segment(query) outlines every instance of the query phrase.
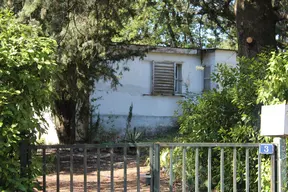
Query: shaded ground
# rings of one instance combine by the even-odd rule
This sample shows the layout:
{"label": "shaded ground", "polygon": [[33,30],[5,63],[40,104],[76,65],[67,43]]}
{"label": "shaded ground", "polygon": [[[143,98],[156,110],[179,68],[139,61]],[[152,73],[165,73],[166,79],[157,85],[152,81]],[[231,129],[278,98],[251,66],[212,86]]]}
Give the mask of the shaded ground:
{"label": "shaded ground", "polygon": [[[75,151],[73,153],[73,191],[78,192],[84,191],[84,157],[83,152]],[[100,183],[101,191],[111,191],[111,171],[110,173],[111,165],[111,156],[109,151],[101,151],[100,165]],[[60,153],[60,191],[65,192],[70,190],[70,152],[66,150],[62,150]],[[97,191],[97,151],[87,151],[87,187],[88,191]],[[114,191],[123,191],[124,181],[124,170],[123,155],[122,151],[116,151],[113,155],[114,179]],[[53,192],[57,190],[56,183],[56,164],[55,151],[48,151],[50,158],[47,154],[47,173],[49,170],[50,174],[46,174],[46,191]],[[127,191],[137,191],[137,176],[136,159],[136,155],[132,154],[127,154]],[[140,191],[146,192],[150,191],[150,185],[147,185],[145,175],[150,172],[150,167],[145,164],[148,154],[146,150],[141,151],[140,160]],[[163,174],[161,174],[161,192],[169,191],[169,179]],[[43,178],[42,176],[37,179],[42,185]]]}

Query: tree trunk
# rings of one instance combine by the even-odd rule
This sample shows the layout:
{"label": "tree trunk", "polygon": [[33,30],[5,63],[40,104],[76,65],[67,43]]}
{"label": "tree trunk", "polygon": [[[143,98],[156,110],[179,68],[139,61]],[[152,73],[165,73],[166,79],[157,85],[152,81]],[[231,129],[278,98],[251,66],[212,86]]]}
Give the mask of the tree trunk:
{"label": "tree trunk", "polygon": [[251,58],[256,56],[260,52],[269,49],[276,49],[275,29],[277,20],[277,17],[272,6],[272,0],[238,0],[235,4],[236,23],[238,39],[238,56],[243,56]]}
{"label": "tree trunk", "polygon": [[[78,107],[76,114],[78,114],[77,117],[77,122],[78,122],[76,127],[78,135],[77,135],[79,140],[81,140],[87,143],[91,143],[91,142],[93,135],[92,133],[89,133],[90,112],[90,92],[88,92],[88,93],[84,95],[83,99]],[[79,129],[81,130],[78,130]]]}
{"label": "tree trunk", "polygon": [[62,143],[69,144],[67,143],[73,144],[75,141],[75,129],[76,125],[75,122],[76,104],[73,100],[69,99],[71,100],[56,100],[55,102],[55,106],[56,114],[60,122],[58,123],[61,124],[57,126],[57,132],[60,142]]}

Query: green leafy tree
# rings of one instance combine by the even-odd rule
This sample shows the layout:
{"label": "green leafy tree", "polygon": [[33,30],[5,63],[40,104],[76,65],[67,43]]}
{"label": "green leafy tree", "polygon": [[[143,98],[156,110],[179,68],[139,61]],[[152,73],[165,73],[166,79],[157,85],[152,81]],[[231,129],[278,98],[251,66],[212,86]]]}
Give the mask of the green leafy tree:
{"label": "green leafy tree", "polygon": [[[196,2],[184,0],[184,1],[165,0],[155,1],[147,1],[141,0],[135,5],[135,9],[139,10],[140,14],[133,19],[130,19],[125,27],[120,33],[131,40],[136,44],[157,45],[172,47],[192,48],[213,47],[213,48],[218,47],[222,39],[226,37],[227,41],[228,41],[227,35],[233,36],[232,41],[228,42],[234,45],[236,41],[232,42],[236,34],[233,28],[227,26],[221,30],[213,21],[212,23],[210,16],[202,11],[204,5],[197,4]],[[223,25],[227,22],[223,21]]]}
{"label": "green leafy tree", "polygon": [[288,99],[288,79],[287,75],[288,67],[288,53],[286,50],[285,52],[281,52],[279,53],[273,52],[271,57],[269,60],[267,70],[265,77],[262,82],[261,80],[259,83],[259,88],[257,93],[258,95],[258,102],[267,105],[274,104],[287,103]]}
{"label": "green leafy tree", "polygon": [[[260,110],[262,103],[257,102],[259,85],[263,80],[266,74],[267,64],[270,55],[262,54],[257,58],[249,59],[242,57],[237,65],[234,69],[224,64],[219,64],[217,68],[217,73],[214,74],[213,79],[218,85],[221,88],[217,90],[215,89],[205,93],[198,97],[196,102],[190,102],[193,100],[189,99],[180,102],[183,109],[183,116],[179,117],[181,131],[185,136],[187,133],[187,143],[191,140],[198,142],[202,141],[217,142],[237,142],[241,143],[250,142],[259,142],[258,134],[260,122],[259,121]],[[248,127],[252,135],[245,131],[241,130],[242,126]],[[244,135],[235,134],[235,138],[233,138],[233,132],[238,131]],[[200,133],[202,131],[207,134],[199,135],[194,133]],[[207,135],[211,131],[216,134]]]}
{"label": "green leafy tree", "polygon": [[287,2],[278,0],[239,0],[235,1],[231,0],[185,0],[181,1],[171,0],[150,0],[148,1],[139,1],[137,8],[141,13],[137,18],[129,20],[129,24],[125,29],[123,33],[130,37],[142,37],[135,40],[135,43],[163,45],[165,46],[189,48],[205,48],[209,47],[226,48],[235,48],[238,46],[238,52],[239,56],[253,57],[262,51],[268,49],[276,49],[276,45],[281,48],[287,43],[287,34],[285,29],[287,26]]}
{"label": "green leafy tree", "polygon": [[21,178],[19,172],[20,168],[19,159],[19,143],[24,140],[31,144],[35,144],[37,137],[37,132],[42,133],[46,130],[40,125],[42,120],[42,112],[51,105],[52,87],[52,80],[55,76],[57,70],[55,60],[56,42],[44,36],[39,28],[35,26],[26,25],[18,23],[12,13],[6,10],[0,10],[0,68],[0,153],[0,190],[11,191],[25,191],[32,188],[30,178]]}
{"label": "green leafy tree", "polygon": [[[188,98],[180,102],[183,112],[179,118],[181,138],[177,141],[184,142],[209,142],[232,143],[252,143],[271,142],[271,139],[260,136],[260,120],[261,106],[264,104],[269,104],[286,103],[288,98],[288,79],[287,52],[282,52],[278,53],[275,52],[267,54],[260,54],[255,58],[249,59],[244,57],[239,60],[239,64],[234,68],[229,67],[223,64],[218,65],[217,71],[214,75],[213,80],[219,85],[220,89],[215,89],[204,93],[196,98]],[[215,188],[219,187],[220,155],[219,151],[213,154],[213,171],[213,185]],[[237,166],[237,184],[240,189],[245,188],[245,179],[240,175],[245,173],[243,161],[238,161]],[[232,171],[232,151],[227,150],[225,153],[225,169],[228,173]],[[251,181],[250,186],[253,191],[257,191],[257,178],[256,171],[251,171],[250,174]],[[257,162],[253,160],[257,159],[257,155],[256,150],[250,153],[250,167],[252,170],[257,168]],[[201,171],[200,181],[202,181],[202,188],[205,189],[205,182],[207,177],[205,167],[207,167],[207,162],[202,162],[203,174]],[[194,158],[187,159],[188,170],[190,169],[192,173],[190,179],[193,184],[194,162]],[[232,183],[231,179],[231,175],[227,174],[225,180],[227,190],[232,189],[229,183]],[[266,173],[269,168],[269,160],[263,160],[263,171]],[[245,151],[240,149],[237,153],[237,158],[245,157]],[[269,178],[263,178],[265,189],[269,188]],[[200,159],[207,159],[207,150],[200,153]],[[181,149],[175,149],[176,156],[181,157]],[[176,175],[181,174],[176,171]],[[177,164],[181,164],[180,160]]]}
{"label": "green leafy tree", "polygon": [[[56,40],[58,45],[57,54],[57,63],[59,67],[63,68],[63,72],[57,76],[55,84],[56,91],[59,96],[55,101],[55,105],[54,112],[61,122],[58,126],[58,135],[61,142],[67,143],[71,143],[75,142],[76,127],[81,124],[85,127],[84,136],[87,135],[89,116],[90,94],[94,89],[95,83],[99,80],[111,81],[112,88],[119,84],[117,75],[118,68],[117,63],[123,60],[143,55],[143,50],[131,49],[126,48],[130,41],[124,38],[120,41],[115,41],[114,37],[119,35],[120,31],[128,21],[136,15],[136,11],[133,6],[135,2],[131,0],[118,1],[118,0],[105,1],[97,0],[66,0],[62,1],[54,0],[34,0],[30,1],[22,1],[19,5],[18,1],[8,2],[4,3],[3,6],[11,7],[17,14],[20,21],[39,25],[44,33]],[[122,69],[127,71],[127,68]]]}

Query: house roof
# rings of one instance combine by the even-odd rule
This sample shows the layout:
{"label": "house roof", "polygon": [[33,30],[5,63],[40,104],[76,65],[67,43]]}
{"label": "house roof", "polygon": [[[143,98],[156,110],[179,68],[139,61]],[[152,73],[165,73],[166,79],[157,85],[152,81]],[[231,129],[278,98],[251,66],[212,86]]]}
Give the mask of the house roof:
{"label": "house roof", "polygon": [[199,49],[191,49],[179,48],[163,47],[157,47],[153,49],[149,52],[165,53],[181,54],[192,55],[199,54]]}
{"label": "house roof", "polygon": [[209,52],[213,52],[217,50],[229,51],[233,51],[236,52],[236,50],[229,49],[215,48],[206,48],[202,49],[196,48],[175,48],[171,47],[155,46],[137,45],[130,45],[129,47],[133,49],[141,49],[145,50],[149,52],[160,53],[180,54],[193,55],[200,54],[201,51]]}
{"label": "house roof", "polygon": [[205,51],[209,51],[207,52],[211,51],[212,52],[218,50],[226,51],[230,51],[237,52],[237,50],[231,49],[217,48],[205,48],[201,50]]}
{"label": "house roof", "polygon": [[201,49],[197,48],[176,48],[172,47],[156,46],[138,45],[128,45],[129,49],[136,50],[142,50],[146,52],[162,53],[175,54],[194,55],[198,55],[203,51],[207,53],[216,52],[214,51],[220,50],[225,51],[229,51],[238,52],[235,50],[230,49],[214,48],[205,48]]}

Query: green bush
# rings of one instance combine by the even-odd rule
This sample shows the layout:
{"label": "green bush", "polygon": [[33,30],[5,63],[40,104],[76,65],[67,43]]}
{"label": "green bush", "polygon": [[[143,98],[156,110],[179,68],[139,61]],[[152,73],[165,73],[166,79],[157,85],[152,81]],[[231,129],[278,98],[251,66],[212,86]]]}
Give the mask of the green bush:
{"label": "green bush", "polygon": [[51,104],[50,100],[52,91],[51,81],[56,71],[56,65],[54,59],[54,52],[56,48],[56,42],[48,38],[42,36],[38,27],[26,25],[18,23],[12,13],[7,10],[0,10],[0,150],[0,190],[9,191],[31,191],[32,187],[32,178],[21,178],[19,172],[20,168],[19,155],[19,147],[20,141],[25,140],[30,144],[34,144],[37,141],[36,132],[42,133],[45,131],[40,125],[40,120],[42,120],[42,111]]}
{"label": "green bush", "polygon": [[[217,73],[213,74],[213,79],[219,86],[218,90],[215,89],[194,98],[187,98],[180,102],[183,111],[179,119],[181,137],[177,142],[208,142],[231,143],[252,143],[271,142],[270,138],[261,137],[259,133],[260,123],[260,112],[262,104],[281,103],[286,102],[288,95],[288,64],[287,60],[288,52],[281,53],[261,54],[256,58],[251,59],[243,58],[239,58],[239,63],[234,69],[224,64],[217,65]],[[245,149],[239,148],[237,152],[237,185],[238,189],[245,189]],[[213,188],[219,189],[220,185],[220,150],[217,148],[212,150],[212,184]],[[225,149],[225,191],[230,191],[233,189],[232,184],[232,175],[233,149]],[[257,191],[257,169],[258,165],[257,158],[257,149],[250,149],[250,191]],[[200,174],[199,178],[200,184],[200,190],[207,190],[207,149],[204,149],[199,152],[200,166]],[[188,182],[193,189],[194,175],[195,152],[191,149],[187,149],[187,163]],[[262,168],[263,174],[262,181],[264,191],[269,189],[270,160],[264,156]],[[174,160],[175,164],[174,173],[176,178],[180,179],[181,175],[182,151],[181,147],[174,150]],[[168,155],[164,150],[163,155]]]}

